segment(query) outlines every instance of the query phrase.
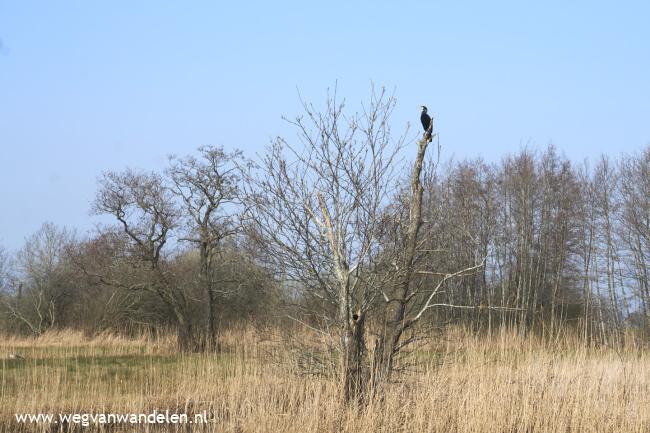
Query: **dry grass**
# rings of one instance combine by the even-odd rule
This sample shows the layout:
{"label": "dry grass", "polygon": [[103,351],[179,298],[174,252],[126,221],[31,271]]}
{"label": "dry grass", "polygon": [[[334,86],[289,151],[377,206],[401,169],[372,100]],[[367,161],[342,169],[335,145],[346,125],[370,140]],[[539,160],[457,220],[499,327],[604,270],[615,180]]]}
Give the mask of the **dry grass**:
{"label": "dry grass", "polygon": [[[490,337],[474,337],[455,329],[445,341],[415,355],[421,361],[436,360],[421,371],[403,376],[386,390],[384,399],[372,402],[361,410],[341,407],[337,399],[335,383],[332,379],[310,377],[267,361],[274,355],[283,355],[284,349],[268,342],[262,343],[252,331],[233,332],[225,336],[225,352],[219,355],[176,355],[173,349],[173,339],[125,339],[108,335],[89,340],[76,333],[49,334],[38,339],[0,339],[1,376],[0,391],[0,431],[45,431],[47,427],[35,424],[19,426],[12,421],[15,413],[40,412],[71,412],[86,413],[171,411],[192,413],[209,410],[215,421],[194,431],[239,432],[513,432],[650,432],[650,358],[642,351],[585,348],[569,338],[553,345],[534,338],[523,339],[508,331]],[[121,425],[108,431],[151,431],[142,426]],[[25,360],[7,360],[8,353],[19,353]],[[164,431],[173,431],[173,426],[164,426]],[[91,426],[82,431],[98,430]]]}

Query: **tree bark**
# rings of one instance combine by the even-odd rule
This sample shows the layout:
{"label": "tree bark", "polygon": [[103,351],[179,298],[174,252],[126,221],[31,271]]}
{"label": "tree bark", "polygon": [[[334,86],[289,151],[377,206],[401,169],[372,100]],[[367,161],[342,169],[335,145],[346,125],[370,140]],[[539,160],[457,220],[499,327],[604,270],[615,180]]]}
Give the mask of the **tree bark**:
{"label": "tree bark", "polygon": [[[199,251],[200,253],[200,264],[201,280],[207,296],[206,310],[205,341],[205,349],[209,351],[219,351],[218,332],[216,325],[215,314],[216,301],[210,268],[209,245],[204,241],[200,243]],[[207,235],[203,235],[202,238],[207,239]]]}
{"label": "tree bark", "polygon": [[418,151],[413,167],[410,180],[411,190],[409,221],[403,252],[401,273],[398,280],[394,298],[389,300],[388,311],[388,320],[383,332],[375,348],[378,352],[375,356],[376,361],[373,367],[373,387],[381,382],[389,379],[393,369],[394,357],[401,337],[407,324],[405,318],[412,277],[414,273],[414,264],[419,231],[422,225],[422,204],[423,188],[421,180],[421,173],[428,144],[431,140],[431,131],[432,125],[430,125],[424,136],[418,143]]}
{"label": "tree bark", "polygon": [[342,379],[343,399],[346,403],[362,403],[367,394],[368,385],[365,371],[364,370],[365,348],[364,338],[365,328],[365,314],[359,311],[352,314],[350,326],[348,332],[344,338],[344,351],[342,358],[342,369],[343,375]]}

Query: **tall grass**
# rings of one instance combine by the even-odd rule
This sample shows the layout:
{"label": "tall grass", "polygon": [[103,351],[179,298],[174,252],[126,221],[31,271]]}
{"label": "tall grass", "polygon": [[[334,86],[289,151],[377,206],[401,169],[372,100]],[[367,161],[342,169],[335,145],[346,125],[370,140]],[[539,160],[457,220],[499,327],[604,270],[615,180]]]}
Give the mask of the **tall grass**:
{"label": "tall grass", "polygon": [[[206,426],[187,426],[189,431],[244,432],[643,432],[650,431],[650,360],[645,352],[630,348],[620,350],[586,347],[568,336],[560,341],[549,341],[504,330],[489,337],[473,335],[460,329],[454,329],[436,343],[413,355],[420,363],[420,369],[399,375],[378,398],[362,408],[344,407],[339,403],[335,381],[328,377],[307,375],[292,367],[282,346],[262,339],[252,330],[233,331],[224,336],[224,351],[220,354],[176,355],[172,337],[128,339],[108,335],[90,339],[76,333],[47,334],[39,339],[4,338],[0,340],[1,375],[0,392],[0,431],[45,431],[51,427],[42,425],[18,425],[13,421],[15,413],[42,412],[68,412],[87,413],[172,411],[192,414],[206,409],[214,420]],[[146,426],[119,425],[111,431],[149,431]],[[8,353],[20,353],[25,360],[6,360]],[[81,429],[89,432],[100,427],[92,426]],[[164,431],[172,431],[175,426],[164,426]],[[286,359],[278,363],[269,360]]]}

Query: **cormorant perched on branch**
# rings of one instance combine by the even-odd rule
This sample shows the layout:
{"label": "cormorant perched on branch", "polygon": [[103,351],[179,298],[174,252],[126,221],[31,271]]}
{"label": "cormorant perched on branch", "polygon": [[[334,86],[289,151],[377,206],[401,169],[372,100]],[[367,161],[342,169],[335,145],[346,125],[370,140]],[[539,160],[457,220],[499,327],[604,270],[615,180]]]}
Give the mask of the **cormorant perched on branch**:
{"label": "cormorant perched on branch", "polygon": [[421,112],[421,118],[420,116],[421,121],[424,131],[427,131],[429,127],[431,122],[431,118],[427,113],[427,107],[425,106],[421,106],[422,111]]}
{"label": "cormorant perched on branch", "polygon": [[427,113],[427,107],[425,106],[421,106],[422,111],[421,112],[421,117],[420,117],[423,128],[425,132],[425,135],[428,135],[429,141],[431,141],[431,125],[432,119]]}

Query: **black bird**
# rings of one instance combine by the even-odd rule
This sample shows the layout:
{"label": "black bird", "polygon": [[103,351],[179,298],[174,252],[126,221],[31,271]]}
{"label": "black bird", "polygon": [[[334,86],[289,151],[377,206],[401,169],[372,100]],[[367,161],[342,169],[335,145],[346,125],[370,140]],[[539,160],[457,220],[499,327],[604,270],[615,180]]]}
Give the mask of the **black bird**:
{"label": "black bird", "polygon": [[427,113],[427,107],[425,106],[421,106],[422,111],[421,112],[421,117],[420,117],[423,128],[425,132],[424,135],[425,139],[427,139],[429,143],[430,142],[432,141],[432,136],[431,131],[429,128],[431,127],[432,119]]}
{"label": "black bird", "polygon": [[421,117],[420,117],[423,128],[425,132],[428,130],[431,123],[431,118],[427,113],[427,107],[425,106],[421,106],[422,111],[421,112]]}

